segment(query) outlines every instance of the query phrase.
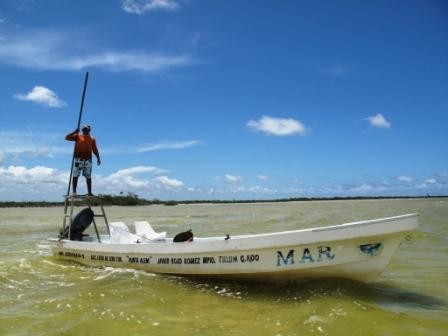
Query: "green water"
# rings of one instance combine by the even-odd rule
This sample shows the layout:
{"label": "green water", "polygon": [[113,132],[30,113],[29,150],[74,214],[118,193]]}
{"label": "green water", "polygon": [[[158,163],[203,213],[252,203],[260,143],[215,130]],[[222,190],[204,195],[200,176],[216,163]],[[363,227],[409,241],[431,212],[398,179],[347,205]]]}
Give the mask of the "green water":
{"label": "green water", "polygon": [[340,281],[316,281],[281,285],[206,281],[164,276],[124,269],[92,268],[53,259],[46,237],[56,235],[63,208],[11,209],[0,209],[0,335],[250,335],[448,335],[448,200],[440,199],[422,200],[346,201],[255,204],[128,207],[112,207],[107,209],[110,220],[121,220],[130,223],[134,220],[149,220],[158,231],[165,230],[171,235],[190,228],[199,236],[269,232],[338,224],[351,221],[420,212],[421,228],[402,244],[385,273],[376,281],[369,285]]}

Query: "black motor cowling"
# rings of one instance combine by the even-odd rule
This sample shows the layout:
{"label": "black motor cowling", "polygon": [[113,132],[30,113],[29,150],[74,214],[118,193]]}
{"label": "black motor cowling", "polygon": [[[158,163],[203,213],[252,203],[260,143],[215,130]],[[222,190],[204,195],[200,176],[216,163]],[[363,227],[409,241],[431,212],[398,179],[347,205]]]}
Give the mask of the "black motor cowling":
{"label": "black motor cowling", "polygon": [[[85,208],[78,213],[74,218],[71,225],[70,232],[70,239],[72,240],[81,241],[83,236],[83,232],[89,227],[92,222],[94,218],[94,212],[89,208]],[[69,226],[66,226],[64,231],[63,238],[69,238]]]}
{"label": "black motor cowling", "polygon": [[173,238],[173,242],[189,242],[193,241],[193,233],[191,229],[190,230],[178,234]]}

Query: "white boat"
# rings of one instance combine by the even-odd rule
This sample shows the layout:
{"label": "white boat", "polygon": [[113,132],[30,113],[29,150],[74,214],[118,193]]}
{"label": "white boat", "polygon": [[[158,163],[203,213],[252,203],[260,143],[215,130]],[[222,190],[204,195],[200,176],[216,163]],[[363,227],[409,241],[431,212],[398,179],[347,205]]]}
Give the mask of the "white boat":
{"label": "white boat", "polygon": [[156,233],[147,222],[135,222],[136,233],[131,233],[125,223],[108,223],[110,235],[84,236],[80,242],[61,237],[51,239],[54,256],[61,259],[74,261],[91,266],[106,266],[138,269],[160,274],[214,278],[224,278],[267,281],[326,278],[342,278],[365,282],[370,282],[379,276],[385,269],[404,238],[418,227],[418,214],[408,214],[400,216],[362,221],[338,225],[272,233],[202,238],[195,237],[191,242],[173,242],[173,238],[167,238],[165,233]]}

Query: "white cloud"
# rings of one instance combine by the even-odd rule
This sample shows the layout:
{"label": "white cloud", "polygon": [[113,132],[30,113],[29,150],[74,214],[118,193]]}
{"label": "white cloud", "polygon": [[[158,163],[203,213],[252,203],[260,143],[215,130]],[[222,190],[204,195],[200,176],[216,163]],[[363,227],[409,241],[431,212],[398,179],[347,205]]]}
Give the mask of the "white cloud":
{"label": "white cloud", "polygon": [[[12,154],[16,156],[39,157],[54,157],[61,154],[68,155],[73,154],[73,144],[64,140],[64,134],[51,131],[42,128],[38,129],[34,128],[33,130],[4,130],[0,129],[0,147],[4,155]],[[165,142],[156,144],[135,146],[131,148],[127,147],[121,147],[113,148],[101,147],[100,152],[104,154],[121,154],[138,153],[168,149],[179,149],[186,148],[202,144],[200,141],[192,140],[193,141],[173,142]]]}
{"label": "white cloud", "polygon": [[439,182],[434,178],[428,178],[430,179],[426,179],[425,182],[425,183],[432,184],[436,184]]}
{"label": "white cloud", "polygon": [[235,183],[240,182],[244,179],[240,176],[236,175],[225,174],[225,179],[230,182]]}
{"label": "white cloud", "polygon": [[117,193],[123,191],[129,191],[129,189],[133,191],[136,189],[144,189],[149,187],[150,183],[149,179],[141,178],[134,176],[141,174],[158,174],[166,171],[160,169],[156,167],[148,166],[137,166],[120,170],[107,176],[99,179],[96,183],[100,188],[112,193]]}
{"label": "white cloud", "polygon": [[257,178],[261,180],[267,180],[270,178],[268,176],[264,175],[258,175]]}
{"label": "white cloud", "polygon": [[37,166],[30,168],[22,166],[11,166],[7,167],[0,166],[0,186],[4,193],[0,197],[2,199],[21,199],[26,198],[30,199],[34,197],[40,198],[40,195],[55,193],[59,195],[63,194],[68,182],[69,176],[69,172],[65,171],[60,171],[56,169],[42,166]]}
{"label": "white cloud", "polygon": [[148,73],[156,73],[163,70],[185,65],[189,65],[193,63],[191,59],[187,56],[171,56],[159,54],[142,52],[124,52],[110,51],[108,52],[101,52],[94,54],[71,58],[66,61],[59,64],[61,70],[79,70],[91,67],[98,67],[115,72],[132,71],[140,71]]}
{"label": "white cloud", "polygon": [[401,182],[411,182],[415,179],[414,178],[407,176],[401,176],[397,177],[397,180]]}
{"label": "white cloud", "polygon": [[181,181],[173,178],[169,178],[166,176],[160,176],[155,178],[155,180],[161,184],[163,186],[170,188],[172,187],[177,188],[184,186],[184,183]]}
{"label": "white cloud", "polygon": [[[10,200],[37,199],[60,199],[60,195],[64,194],[66,191],[70,171],[60,171],[54,168],[39,166],[29,168],[22,166],[12,166],[6,167],[0,166],[0,191],[1,189],[0,199]],[[178,179],[170,178],[166,176],[137,176],[143,174],[156,174],[167,171],[155,167],[147,166],[139,166],[119,170],[105,177],[98,175],[93,175],[94,187],[95,193],[106,193],[117,194],[121,192],[136,192],[148,194],[158,194],[162,195],[168,191],[181,191],[184,183]],[[82,181],[79,185],[80,189],[86,188]]]}
{"label": "white cloud", "polygon": [[[55,133],[44,129],[38,131],[20,130],[0,130],[0,148],[2,148],[4,154],[23,155],[30,157],[40,157],[38,156],[53,157],[57,154],[73,154],[73,146],[64,146],[65,142],[62,134]],[[56,145],[58,142],[60,146]]]}
{"label": "white cloud", "polygon": [[104,180],[108,180],[113,181],[119,180],[123,178],[138,174],[148,173],[155,174],[159,174],[166,173],[166,170],[163,170],[156,167],[150,166],[135,166],[137,167],[133,167],[119,170],[117,172],[110,175]]}
{"label": "white cloud", "polygon": [[40,104],[42,104],[51,107],[60,108],[68,105],[62,100],[51,90],[43,86],[35,86],[31,91],[25,94],[18,94],[14,95],[14,98],[21,100],[34,102]]}
{"label": "white cloud", "polygon": [[385,119],[383,115],[382,114],[378,114],[374,116],[370,116],[366,118],[369,122],[372,127],[389,129],[391,127],[391,123]]}
{"label": "white cloud", "polygon": [[43,70],[77,71],[94,67],[114,72],[135,71],[152,74],[175,68],[194,64],[195,60],[190,55],[170,55],[144,51],[92,50],[91,46],[96,44],[92,42],[88,47],[83,40],[93,40],[88,36],[77,36],[72,34],[50,31],[35,31],[27,35],[13,36],[0,42],[0,63],[22,67]]}
{"label": "white cloud", "polygon": [[[68,171],[60,171],[53,168],[38,166],[32,168],[28,168],[21,166],[0,167],[0,185],[2,190],[8,192],[1,195],[0,199],[23,199],[24,197],[30,199],[36,198],[41,198],[41,195],[50,195],[51,198],[56,199],[66,191],[69,175]],[[181,181],[163,176],[152,179],[139,178],[133,175],[145,172],[151,172],[158,171],[147,167],[132,167],[134,168],[124,169],[105,177],[98,176],[94,176],[94,186],[95,190],[101,193],[110,193],[117,194],[121,191],[137,191],[154,192],[154,188],[165,190],[182,187],[184,185]],[[82,182],[79,186],[83,187]],[[56,193],[53,195],[49,194]]]}
{"label": "white cloud", "polygon": [[121,182],[127,187],[131,189],[140,189],[146,187],[148,187],[150,183],[148,180],[142,179],[138,179],[132,176],[124,176]]}
{"label": "white cloud", "polygon": [[359,193],[365,193],[371,191],[372,191],[373,187],[370,184],[364,183],[356,187],[352,188],[351,189],[352,192]]}
{"label": "white cloud", "polygon": [[155,144],[151,144],[143,146],[137,149],[137,153],[146,152],[159,150],[170,149],[181,149],[190,147],[195,146],[201,144],[201,142],[196,140],[190,140],[192,141],[174,142],[163,142]]}
{"label": "white cloud", "polygon": [[161,10],[165,10],[172,11],[176,10],[180,8],[178,1],[170,0],[122,0],[122,9],[129,13],[141,15],[148,11]]}
{"label": "white cloud", "polygon": [[445,188],[448,186],[447,182],[443,180],[443,173],[439,176],[442,178],[438,180],[435,178],[429,178],[424,180],[424,182],[419,184],[414,187],[417,189],[438,189]]}
{"label": "white cloud", "polygon": [[282,136],[286,136],[298,134],[304,136],[307,132],[305,127],[300,121],[293,119],[276,118],[268,116],[263,116],[260,120],[256,121],[255,120],[251,120],[245,125],[250,129],[256,132],[259,131],[269,135]]}
{"label": "white cloud", "polygon": [[252,193],[261,194],[276,194],[278,191],[275,189],[268,188],[259,186],[253,186],[247,189]]}
{"label": "white cloud", "polygon": [[[388,181],[377,181],[363,182],[356,185],[346,184],[318,185],[296,188],[291,184],[266,187],[258,185],[245,185],[242,176],[227,174],[219,180],[214,182],[218,185],[194,186],[189,186],[181,180],[167,176],[167,170],[151,166],[137,166],[118,170],[109,175],[103,176],[94,174],[94,193],[117,194],[122,191],[136,193],[142,197],[149,199],[156,197],[163,199],[186,199],[194,197],[200,198],[215,197],[219,199],[239,199],[264,198],[325,196],[329,197],[338,196],[374,195],[391,196],[401,195],[446,194],[448,185],[446,177],[443,173],[424,179],[419,183],[402,183],[397,177]],[[0,161],[0,200],[26,200],[35,199],[60,200],[62,195],[66,192],[69,175],[69,171],[39,165],[30,168],[18,165],[2,166]],[[81,193],[85,188],[84,178],[79,185]],[[221,183],[227,180],[231,183]]]}
{"label": "white cloud", "polygon": [[117,193],[121,191],[132,191],[155,192],[155,189],[162,190],[170,190],[173,188],[179,188],[184,186],[183,182],[179,180],[165,176],[147,177],[139,177],[136,175],[146,174],[159,175],[167,172],[166,170],[150,166],[138,166],[129,168],[122,169],[105,177],[99,178],[97,183],[100,188],[112,193]]}
{"label": "white cloud", "polygon": [[45,179],[51,176],[55,170],[52,168],[45,167],[41,166],[37,166],[29,169],[27,169],[24,167],[14,166],[10,166],[7,171],[16,177],[20,177],[24,178],[25,181],[34,179],[41,180]]}

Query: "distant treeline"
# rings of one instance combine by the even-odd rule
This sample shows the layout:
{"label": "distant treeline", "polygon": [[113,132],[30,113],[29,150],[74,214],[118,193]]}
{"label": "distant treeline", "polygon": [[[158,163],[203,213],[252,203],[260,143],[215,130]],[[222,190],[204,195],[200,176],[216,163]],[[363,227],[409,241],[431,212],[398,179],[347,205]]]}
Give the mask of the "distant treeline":
{"label": "distant treeline", "polygon": [[37,201],[19,201],[21,202],[13,201],[2,201],[4,202],[0,202],[0,208],[17,207],[24,207],[22,208],[29,207],[48,207],[59,206],[64,205],[64,202],[57,202]]}
{"label": "distant treeline", "polygon": [[[438,196],[433,196],[429,195],[423,196],[372,196],[366,197],[362,196],[350,197],[300,197],[276,199],[256,200],[185,200],[181,201],[169,200],[165,201],[157,199],[149,200],[141,198],[134,194],[130,193],[126,195],[98,195],[104,205],[129,206],[160,205],[172,206],[180,204],[223,204],[246,203],[261,203],[284,202],[309,201],[326,201],[349,200],[371,200],[394,199],[405,199],[428,198],[448,198],[446,195]],[[65,202],[27,201],[18,202],[14,201],[8,201],[4,202],[0,202],[0,208],[15,207],[44,207],[63,206]],[[92,205],[99,204],[100,200],[98,199],[90,199],[89,202]],[[78,203],[88,203],[81,199]]]}

